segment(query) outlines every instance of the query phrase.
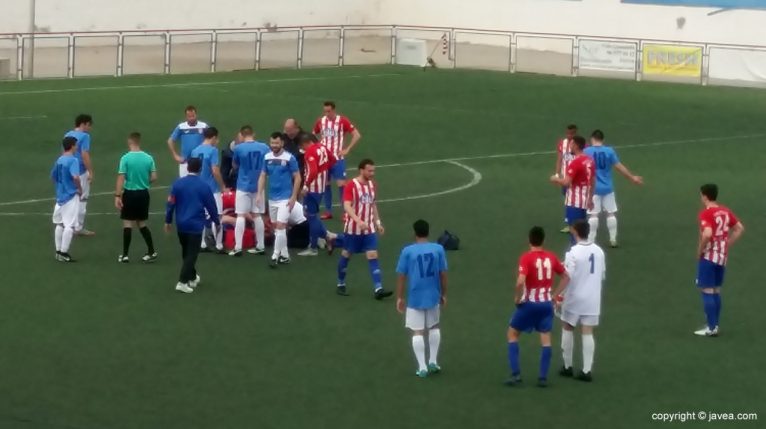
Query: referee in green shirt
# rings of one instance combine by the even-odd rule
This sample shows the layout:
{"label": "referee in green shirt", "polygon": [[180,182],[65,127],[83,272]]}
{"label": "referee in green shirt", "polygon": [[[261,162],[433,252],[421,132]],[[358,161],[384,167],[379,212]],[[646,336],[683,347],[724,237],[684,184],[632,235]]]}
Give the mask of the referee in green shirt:
{"label": "referee in green shirt", "polygon": [[129,151],[121,157],[119,164],[115,195],[115,206],[120,212],[123,223],[123,252],[118,258],[119,263],[129,263],[129,251],[133,227],[138,228],[146,243],[148,251],[142,258],[143,262],[152,262],[158,258],[154,247],[151,233],[146,224],[149,215],[150,197],[149,190],[151,185],[157,178],[155,163],[153,157],[140,149],[141,134],[133,131],[128,138]]}

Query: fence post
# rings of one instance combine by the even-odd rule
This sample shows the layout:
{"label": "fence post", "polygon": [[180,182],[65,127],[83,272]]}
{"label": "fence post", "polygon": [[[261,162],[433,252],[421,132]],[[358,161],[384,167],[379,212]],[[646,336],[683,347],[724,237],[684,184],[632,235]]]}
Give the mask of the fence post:
{"label": "fence post", "polygon": [[390,64],[395,65],[397,61],[397,56],[396,47],[398,35],[398,29],[396,26],[392,26],[390,30],[390,38],[391,36],[390,45]]}
{"label": "fence post", "polygon": [[123,69],[124,47],[124,36],[122,32],[118,32],[118,36],[117,56],[116,61],[116,77],[123,77]]}
{"label": "fence post", "polygon": [[453,27],[449,32],[448,60],[451,60],[453,69],[457,68],[457,62],[456,58],[457,52],[457,36],[456,31]]}
{"label": "fence post", "polygon": [[165,39],[164,60],[164,74],[169,74],[171,65],[170,66],[171,52],[171,35],[169,31],[166,31],[164,34]]}
{"label": "fence post", "polygon": [[257,30],[256,34],[255,53],[255,63],[254,67],[256,71],[260,70],[261,48],[261,32]]}
{"label": "fence post", "polygon": [[345,27],[341,25],[340,29],[339,50],[339,55],[338,66],[344,66],[345,60]]}
{"label": "fence post", "polygon": [[17,65],[16,70],[17,80],[23,80],[24,54],[24,39],[22,35],[17,35]]}
{"label": "fence post", "polygon": [[67,44],[68,42],[67,50],[68,54],[67,58],[68,62],[67,67],[67,77],[71,79],[74,77],[75,59],[75,38],[73,33],[69,33]]}
{"label": "fence post", "polygon": [[298,36],[297,57],[297,61],[296,66],[299,71],[302,67],[303,54],[304,44],[304,39],[305,35],[304,30],[301,26],[299,29]]}
{"label": "fence post", "polygon": [[639,40],[637,44],[636,70],[636,81],[639,82],[643,80],[643,41]]}
{"label": "fence post", "polygon": [[515,74],[517,66],[517,33],[511,33],[511,37],[510,58],[510,72]]}
{"label": "fence post", "polygon": [[710,52],[710,46],[706,43],[703,48],[702,57],[701,73],[700,80],[701,85],[707,86],[709,82]]}
{"label": "fence post", "polygon": [[216,73],[217,54],[217,50],[218,34],[216,30],[213,30],[212,36],[210,56],[210,73]]}
{"label": "fence post", "polygon": [[579,39],[576,35],[571,44],[572,50],[572,54],[571,75],[576,78],[579,74]]}

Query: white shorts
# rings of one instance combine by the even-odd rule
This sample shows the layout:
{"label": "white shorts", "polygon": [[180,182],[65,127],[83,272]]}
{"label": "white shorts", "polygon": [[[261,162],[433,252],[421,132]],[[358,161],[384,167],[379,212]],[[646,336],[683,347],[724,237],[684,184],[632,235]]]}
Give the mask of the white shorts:
{"label": "white shorts", "polygon": [[604,196],[598,195],[593,195],[593,209],[588,211],[588,214],[592,215],[596,215],[604,211],[608,213],[616,213],[618,210],[616,202],[615,193],[613,192]]}
{"label": "white shorts", "polygon": [[585,326],[599,326],[599,315],[580,315],[562,308],[560,319],[564,322],[572,326],[584,325]]}
{"label": "white shorts", "polygon": [[276,222],[285,223],[291,225],[297,225],[307,220],[304,214],[303,206],[298,202],[296,202],[291,212],[287,208],[288,200],[283,200],[281,201],[269,201],[269,212],[271,221]]}
{"label": "white shorts", "polygon": [[80,200],[83,201],[87,200],[89,198],[90,190],[90,185],[89,174],[87,171],[79,176],[80,180],[81,188],[82,192],[80,196]]}
{"label": "white shorts", "polygon": [[257,196],[257,192],[247,192],[236,190],[235,209],[235,213],[239,215],[244,215],[249,213],[264,214],[265,212],[265,204],[262,199],[259,206],[256,204]]}
{"label": "white shorts", "polygon": [[187,163],[185,162],[179,164],[179,179],[188,175]]}
{"label": "white shorts", "polygon": [[422,309],[406,308],[405,327],[414,331],[430,329],[439,324],[440,320],[440,306],[438,305],[429,309]]}
{"label": "white shorts", "polygon": [[76,228],[78,221],[78,217],[80,200],[76,195],[63,205],[55,204],[54,211],[52,217],[52,222],[57,225],[60,224],[66,227]]}

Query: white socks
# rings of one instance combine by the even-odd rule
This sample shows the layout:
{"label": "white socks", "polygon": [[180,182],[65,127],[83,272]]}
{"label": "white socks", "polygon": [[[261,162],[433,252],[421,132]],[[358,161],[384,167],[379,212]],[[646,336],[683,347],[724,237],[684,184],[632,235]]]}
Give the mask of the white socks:
{"label": "white socks", "polygon": [[591,372],[592,367],[594,358],[595,346],[595,342],[594,338],[592,334],[588,335],[583,334],[582,337],[583,359],[583,372],[587,373]]}
{"label": "white socks", "polygon": [[289,258],[289,253],[287,247],[287,238],[286,229],[275,229],[275,238],[273,258],[281,256]]}
{"label": "white socks", "polygon": [[412,344],[413,350],[419,366],[419,370],[427,370],[426,364],[425,351],[425,346],[424,337],[421,335],[414,335],[412,338]]}
{"label": "white socks", "polygon": [[221,249],[223,248],[223,229],[220,225],[216,226],[215,224],[211,224],[211,226],[212,232],[215,238],[216,244],[216,248],[220,250]]}
{"label": "white socks", "polygon": [[440,329],[437,328],[429,330],[429,336],[428,340],[429,346],[429,363],[436,364],[441,337],[440,333]]}
{"label": "white socks", "polygon": [[613,213],[607,216],[606,221],[609,233],[610,242],[617,242],[617,218]]}
{"label": "white socks", "polygon": [[63,231],[62,230],[62,235],[60,251],[63,253],[68,253],[73,237],[74,233],[74,229],[70,227],[62,227]]}
{"label": "white socks", "polygon": [[563,354],[564,366],[567,368],[571,368],[573,364],[573,360],[574,338],[573,331],[562,330],[561,346]]}
{"label": "white socks", "polygon": [[78,220],[76,228],[77,231],[80,231],[84,229],[84,225],[85,217],[87,209],[87,202],[88,204],[87,198],[86,200],[82,200],[79,202],[78,211]]}
{"label": "white socks", "polygon": [[264,239],[265,231],[265,225],[262,218],[259,216],[257,216],[254,221],[255,226],[256,246],[257,249],[263,249],[265,246],[265,237]]}
{"label": "white socks", "polygon": [[236,220],[235,227],[235,251],[241,251],[243,247],[243,239],[245,230],[246,222],[245,218],[239,215]]}
{"label": "white socks", "polygon": [[590,231],[588,237],[588,241],[592,243],[595,242],[596,237],[597,235],[599,224],[599,219],[598,215],[594,216],[589,216],[588,218],[588,222],[590,227]]}
{"label": "white socks", "polygon": [[55,247],[57,252],[61,251],[62,244],[62,240],[64,229],[63,225],[56,225],[54,234],[55,242]]}

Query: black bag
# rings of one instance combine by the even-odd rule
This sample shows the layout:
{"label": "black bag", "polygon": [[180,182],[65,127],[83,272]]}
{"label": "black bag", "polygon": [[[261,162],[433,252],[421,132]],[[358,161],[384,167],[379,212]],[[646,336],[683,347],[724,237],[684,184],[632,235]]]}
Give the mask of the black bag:
{"label": "black bag", "polygon": [[437,242],[444,247],[444,249],[448,251],[453,250],[458,250],[460,245],[460,239],[455,235],[445,230],[443,234],[438,238]]}

